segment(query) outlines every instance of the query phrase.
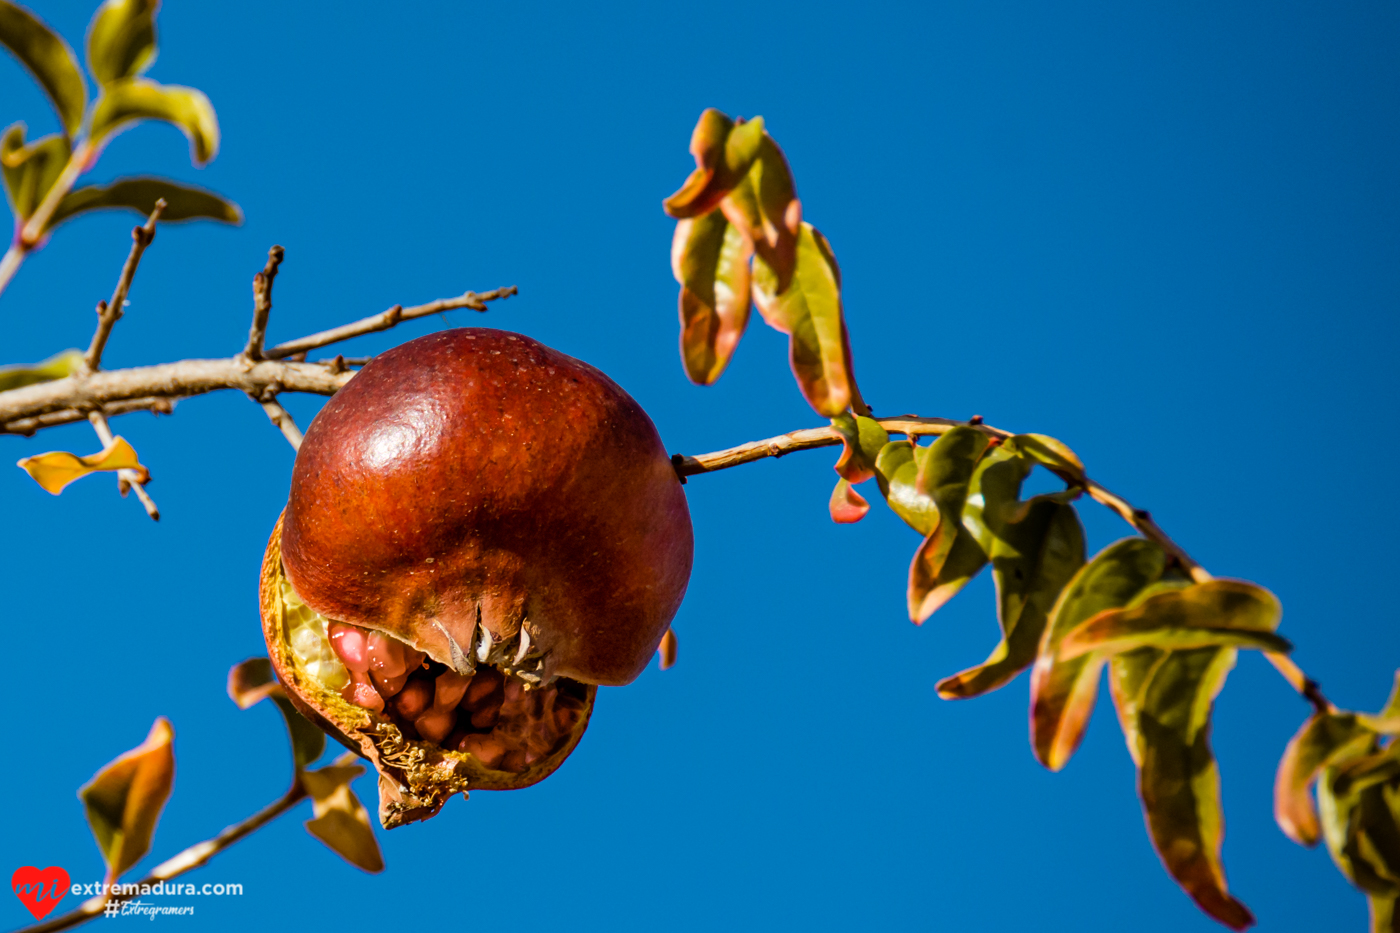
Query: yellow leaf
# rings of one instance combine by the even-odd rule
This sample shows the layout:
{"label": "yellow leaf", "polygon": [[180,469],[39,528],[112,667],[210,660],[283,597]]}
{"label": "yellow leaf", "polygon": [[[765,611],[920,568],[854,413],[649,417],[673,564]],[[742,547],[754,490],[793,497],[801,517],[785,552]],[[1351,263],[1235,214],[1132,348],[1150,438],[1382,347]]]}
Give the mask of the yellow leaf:
{"label": "yellow leaf", "polygon": [[148,852],[157,822],[171,791],[174,771],[173,728],[164,717],[157,719],[143,744],[112,761],[79,790],[91,828],[108,867],[108,878],[117,878]]}
{"label": "yellow leaf", "polygon": [[375,873],[383,871],[384,863],[366,811],[349,786],[351,781],[364,773],[364,769],[358,765],[332,766],[302,773],[302,781],[312,797],[315,817],[304,824],[308,831],[347,861],[366,872]]}
{"label": "yellow leaf", "polygon": [[56,496],[71,482],[93,472],[133,469],[142,474],[142,483],[149,477],[148,471],[139,463],[136,452],[124,438],[116,436],[112,444],[97,454],[82,457],[66,452],[54,451],[22,459],[16,464],[26,471],[39,485]]}

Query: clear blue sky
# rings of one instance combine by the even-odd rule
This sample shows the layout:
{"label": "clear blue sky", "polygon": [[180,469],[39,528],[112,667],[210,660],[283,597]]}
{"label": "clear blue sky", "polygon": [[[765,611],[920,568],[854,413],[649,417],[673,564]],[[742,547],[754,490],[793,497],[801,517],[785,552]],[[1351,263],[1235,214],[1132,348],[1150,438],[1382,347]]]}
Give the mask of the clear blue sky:
{"label": "clear blue sky", "polygon": [[[718,387],[692,387],[679,367],[669,222],[659,205],[693,167],[685,144],[702,107],[764,117],[793,165],[806,214],[837,250],[860,383],[879,414],[981,415],[1000,427],[1054,434],[1075,448],[1094,475],[1145,508],[1215,574],[1251,578],[1279,593],[1297,658],[1341,706],[1375,709],[1400,662],[1395,606],[1396,314],[1400,299],[1400,10],[1383,2],[790,4],[698,5],[191,3],[172,0],[161,13],[157,80],[202,87],[216,104],[225,142],[215,163],[196,172],[175,129],[141,126],[113,142],[96,177],[155,170],[222,190],[247,211],[244,227],[165,227],[148,255],[106,356],[111,367],[236,352],[247,335],[251,278],[273,242],[286,246],[270,337],[284,339],[387,308],[512,283],[522,294],[484,316],[458,311],[451,322],[516,329],[603,368],[648,408],[670,450],[696,454],[818,423],[787,374],[783,340],[756,323]],[[823,450],[698,479],[686,486],[698,536],[694,579],[678,618],[679,666],[601,693],[591,731],[559,774],[532,790],[453,801],[435,821],[381,835],[389,870],[363,877],[286,817],[192,877],[244,884],[244,897],[200,900],[190,929],[339,925],[388,929],[986,929],[1219,930],[1167,879],[1146,839],[1129,760],[1110,707],[1101,702],[1079,755],[1057,776],[1036,765],[1026,741],[1026,677],[977,702],[939,701],[934,682],[983,658],[996,641],[990,582],[985,576],[919,630],[904,616],[904,579],[917,537],[878,503],[859,526],[834,526],[825,515],[834,455]],[[153,471],[159,526],[97,476],[52,499],[13,466],[0,469],[0,609],[9,633],[10,744],[0,776],[5,866],[60,864],[79,879],[101,874],[74,790],[164,714],[176,726],[177,784],[148,865],[248,814],[283,792],[291,765],[273,708],[238,712],[223,694],[227,668],[262,651],[256,605],[258,559],[285,496],[293,453],[253,403],[229,392],[116,422]],[[1269,931],[1365,928],[1365,905],[1321,852],[1298,849],[1272,823],[1269,798],[1278,755],[1308,711],[1259,656],[1244,656],[1216,707],[1231,887]],[[129,245],[127,215],[80,219],[28,263],[0,303],[0,362],[31,361],[85,342]],[[48,131],[56,121],[16,64],[0,59],[0,117]],[[0,460],[97,445],[84,426],[0,441]],[[90,8],[35,0],[38,12],[79,45]],[[1116,518],[1084,506],[1092,551],[1126,533]],[[367,354],[445,325],[435,318],[357,343]],[[29,915],[5,898],[0,925],[18,927]],[[289,402],[304,426],[321,400]]]}

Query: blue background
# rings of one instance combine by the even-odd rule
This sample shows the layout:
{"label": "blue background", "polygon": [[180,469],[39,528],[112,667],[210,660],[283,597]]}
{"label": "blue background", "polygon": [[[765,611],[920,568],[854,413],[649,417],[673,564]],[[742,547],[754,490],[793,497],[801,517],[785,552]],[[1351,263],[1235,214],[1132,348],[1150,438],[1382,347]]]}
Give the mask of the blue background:
{"label": "blue background", "polygon": [[[679,367],[669,222],[659,205],[693,167],[685,145],[702,107],[764,117],[792,163],[807,216],[835,245],[861,385],[878,414],[983,415],[998,427],[1051,433],[1073,446],[1100,480],[1147,509],[1213,573],[1255,580],[1279,593],[1298,660],[1342,707],[1378,708],[1400,660],[1395,608],[1396,312],[1400,289],[1399,10],[1387,2],[794,4],[682,5],[272,3],[168,4],[153,78],[203,88],[218,108],[224,147],[209,169],[194,171],[176,129],[146,124],[114,141],[92,178],[157,171],[224,191],[247,211],[245,226],[165,226],[146,258],[105,357],[109,368],[236,352],[247,338],[251,278],[273,242],[286,246],[269,339],[286,339],[388,308],[513,283],[520,297],[450,322],[516,329],[603,368],[646,406],[671,450],[695,454],[819,423],[791,383],[783,339],[757,321],[717,387],[690,386]],[[835,526],[825,514],[835,452],[827,449],[690,481],[698,560],[679,618],[680,664],[601,694],[589,736],[556,777],[528,791],[452,801],[437,820],[380,835],[389,870],[372,878],[346,866],[287,816],[189,878],[245,885],[242,898],[197,898],[193,929],[354,927],[642,929],[1217,929],[1164,874],[1146,838],[1128,756],[1106,699],[1066,771],[1046,773],[1028,751],[1026,677],[975,703],[939,701],[934,682],[983,658],[996,642],[990,581],[983,577],[920,629],[906,620],[903,583],[917,537],[878,503],[861,525]],[[52,499],[15,468],[0,469],[0,608],[8,633],[4,866],[59,864],[84,881],[102,871],[74,790],[164,714],[176,727],[177,784],[144,868],[258,809],[284,791],[291,764],[273,707],[238,712],[223,693],[228,667],[263,650],[255,609],[258,559],[285,496],[293,453],[253,403],[229,392],[183,402],[172,418],[131,415],[115,422],[153,471],[158,526],[100,475]],[[1215,741],[1223,772],[1228,880],[1267,930],[1365,929],[1365,905],[1326,858],[1288,842],[1271,820],[1272,771],[1307,708],[1260,657],[1243,656],[1217,706]],[[131,216],[102,214],[64,227],[0,299],[0,362],[27,362],[86,342],[128,248]],[[0,116],[48,132],[56,121],[19,66],[0,59]],[[80,425],[0,442],[6,462],[49,449],[97,450],[90,428]],[[37,10],[79,48],[90,7],[49,1]],[[1090,502],[1083,511],[1092,551],[1125,534],[1126,526]],[[446,325],[430,318],[346,347],[367,354]],[[322,400],[302,396],[287,403],[305,427]],[[29,915],[6,897],[0,924],[19,927]]]}

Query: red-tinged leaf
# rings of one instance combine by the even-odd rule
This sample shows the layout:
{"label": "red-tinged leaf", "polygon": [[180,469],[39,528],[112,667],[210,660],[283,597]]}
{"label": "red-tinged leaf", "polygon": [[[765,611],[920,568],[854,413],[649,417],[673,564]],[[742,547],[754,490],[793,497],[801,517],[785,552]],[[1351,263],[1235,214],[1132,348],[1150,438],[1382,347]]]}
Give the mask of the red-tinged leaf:
{"label": "red-tinged leaf", "polygon": [[304,824],[310,833],[351,864],[369,873],[377,873],[383,870],[384,862],[366,811],[350,787],[350,781],[366,772],[358,765],[344,766],[331,766],[302,774],[301,778],[313,800],[314,818]]}
{"label": "red-tinged leaf", "polygon": [[1103,611],[1066,634],[1060,644],[1058,657],[1067,660],[1092,652],[1109,656],[1148,647],[1166,650],[1179,650],[1209,647],[1242,647],[1282,653],[1292,650],[1289,642],[1273,633],[1281,617],[1281,606],[1270,592],[1247,581],[1216,579],[1177,590],[1159,593],[1128,608]]}
{"label": "red-tinged leaf", "polygon": [[152,836],[173,784],[174,764],[172,727],[166,719],[158,717],[144,743],[114,760],[97,773],[79,792],[89,823],[107,866],[107,879],[115,879],[138,862],[149,850]]}
{"label": "red-tinged leaf", "polygon": [[963,520],[970,484],[989,443],[985,435],[971,428],[955,427],[938,438],[926,452],[920,452],[915,463],[912,492],[903,494],[913,502],[932,502],[938,520],[931,526],[911,565],[908,590],[908,600],[911,619],[919,625],[956,594],[988,561],[987,553]]}
{"label": "red-tinged leaf", "polygon": [[659,665],[661,670],[667,670],[676,664],[678,652],[678,640],[673,630],[668,628],[658,647]]}
{"label": "red-tinged leaf", "polygon": [[681,353],[687,376],[697,384],[708,385],[717,380],[728,364],[746,327],[750,311],[750,263],[752,245],[738,228],[729,223],[719,210],[693,218],[678,221],[672,248],[673,273],[680,284]]}
{"label": "red-tinged leaf", "polygon": [[930,448],[917,446],[911,441],[889,441],[879,452],[875,466],[876,478],[882,493],[891,509],[907,524],[921,535],[927,537],[938,524],[939,515],[937,506],[931,496],[917,491],[915,484],[922,459],[928,454]]}
{"label": "red-tinged leaf", "polygon": [[1146,683],[1137,726],[1142,745],[1139,790],[1153,844],[1169,873],[1206,913],[1232,929],[1243,930],[1255,922],[1248,909],[1228,892],[1221,857],[1224,829],[1218,768],[1208,742],[1211,706],[1236,658],[1236,651],[1225,647],[1167,652]]}
{"label": "red-tinged leaf", "polygon": [[[990,554],[998,601],[998,621],[1003,637],[984,663],[941,681],[937,686],[939,695],[946,699],[968,699],[1001,687],[1034,662],[1048,618],[1060,594],[1085,561],[1084,534],[1073,506],[1044,498],[1034,503],[1024,519],[1004,526],[983,549]],[[969,496],[969,509],[973,504],[973,496]]]}
{"label": "red-tinged leaf", "polygon": [[1306,722],[1289,742],[1278,768],[1275,785],[1275,817],[1280,827],[1289,838],[1305,846],[1315,846],[1321,837],[1321,828],[1311,792],[1312,786],[1324,769],[1338,762],[1367,753],[1375,743],[1376,733],[1362,724],[1353,713],[1316,713]]}
{"label": "red-tinged leaf", "polygon": [[696,161],[697,167],[678,191],[663,202],[664,209],[671,216],[678,219],[697,217],[713,210],[728,193],[745,178],[753,163],[764,137],[763,120],[760,116],[748,122],[735,121],[711,107],[703,112],[692,135],[689,149]]}
{"label": "red-tinged leaf", "polygon": [[776,292],[780,294],[788,288],[795,268],[802,217],[801,206],[796,197],[794,182],[784,154],[771,137],[764,134],[749,173],[758,212],[758,225],[752,236],[758,253],[774,272],[777,280]]}
{"label": "red-tinged leaf", "polygon": [[75,55],[66,42],[29,11],[18,5],[4,0],[0,5],[0,44],[9,49],[42,87],[58,114],[66,135],[71,137],[80,127],[86,107],[87,88]]}
{"label": "red-tinged leaf", "polygon": [[1062,769],[1079,745],[1092,712],[1105,659],[1094,653],[1070,660],[1058,660],[1057,655],[1061,639],[1078,624],[1104,610],[1124,606],[1163,574],[1168,557],[1161,547],[1146,539],[1134,537],[1121,540],[1105,548],[1078,572],[1063,591],[1052,613],[1040,645],[1031,680],[1031,741],[1036,758],[1053,772]]}
{"label": "red-tinged leaf", "polygon": [[266,698],[271,698],[279,709],[286,725],[293,755],[294,767],[299,773],[321,756],[325,747],[325,734],[294,707],[275,677],[270,661],[266,658],[252,658],[234,666],[229,673],[227,691],[230,697],[240,709],[246,709]]}
{"label": "red-tinged leaf", "polygon": [[846,479],[841,478],[835,486],[829,504],[829,510],[834,523],[854,523],[862,519],[869,510],[869,504],[850,484]]}
{"label": "red-tinged leaf", "polygon": [[772,267],[759,256],[755,257],[753,267],[753,293],[760,312],[771,326],[790,336],[790,359],[792,370],[807,401],[821,415],[831,418],[845,412],[851,401],[851,363],[847,349],[842,312],[839,271],[829,245],[818,231],[805,222],[801,227],[797,245],[797,265],[791,286],[779,293],[779,279]]}
{"label": "red-tinged leaf", "polygon": [[0,139],[0,169],[11,209],[17,219],[26,220],[33,214],[58,179],[69,160],[71,153],[69,140],[59,133],[46,136],[25,145],[25,124],[17,123],[8,128]]}
{"label": "red-tinged leaf", "polygon": [[889,435],[877,421],[868,417],[844,413],[831,419],[833,426],[842,437],[843,450],[834,468],[839,475],[853,484],[862,483],[874,476],[879,455],[889,441]]}

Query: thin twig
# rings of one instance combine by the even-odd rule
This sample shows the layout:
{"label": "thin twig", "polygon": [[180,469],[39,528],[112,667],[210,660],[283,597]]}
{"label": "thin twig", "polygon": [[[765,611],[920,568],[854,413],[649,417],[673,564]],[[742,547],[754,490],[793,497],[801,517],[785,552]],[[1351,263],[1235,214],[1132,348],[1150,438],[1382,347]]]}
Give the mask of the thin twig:
{"label": "thin twig", "polygon": [[270,420],[284,435],[295,451],[299,451],[303,436],[290,413],[277,401],[275,395],[271,395],[264,399],[257,399]]}
{"label": "thin twig", "polygon": [[262,360],[267,323],[272,305],[272,290],[274,281],[285,254],[283,247],[275,245],[270,248],[264,269],[255,276],[253,284],[254,300],[254,315],[244,355],[251,360]]}
{"label": "thin twig", "polygon": [[[30,436],[42,429],[88,420],[88,412],[73,409],[65,409],[31,418],[18,420],[0,425],[0,434],[12,434]],[[140,411],[149,411],[154,414],[172,414],[178,398],[152,397],[113,403],[104,407],[104,413],[109,417]]]}
{"label": "thin twig", "polygon": [[[146,482],[149,482],[149,475],[143,476],[134,469],[119,469],[117,473],[120,493],[124,497],[129,489],[134,491],[152,520],[159,521],[160,515],[158,508],[144,488]],[[89,419],[105,449],[114,443],[114,438],[104,413],[95,410],[89,414]]]}
{"label": "thin twig", "polygon": [[466,308],[480,312],[486,311],[488,302],[518,294],[516,286],[509,286],[482,293],[470,291],[455,298],[439,300],[422,305],[406,308],[396,305],[381,313],[335,328],[283,343],[265,351],[263,355],[266,359],[280,359],[363,335],[389,329],[404,321],[439,313],[443,311]]}
{"label": "thin twig", "polygon": [[[770,457],[776,458],[792,452],[842,444],[842,437],[833,426],[800,430],[700,456],[672,455],[673,467],[681,478],[730,468]],[[1161,529],[1146,510],[1139,509],[1098,482],[1086,477],[1080,484],[1093,499],[1116,513],[1143,536],[1161,546],[1195,582],[1211,580],[1211,575]],[[909,436],[941,435],[956,426],[972,427],[992,437],[1004,440],[1013,437],[1013,433],[984,424],[979,416],[967,421],[906,415],[901,417],[875,419],[887,432]],[[1306,699],[1321,713],[1336,709],[1322,693],[1319,686],[1287,655],[1265,652],[1265,656],[1297,692]],[[1062,477],[1072,484],[1076,484],[1072,477]]]}
{"label": "thin twig", "polygon": [[87,372],[96,371],[100,366],[102,355],[114,324],[123,316],[123,309],[136,271],[145,250],[154,239],[157,223],[166,206],[164,198],[157,200],[145,224],[132,228],[132,246],[110,300],[97,303],[99,322],[84,359],[84,365]]}
{"label": "thin twig", "polygon": [[[293,808],[309,795],[299,776],[284,796],[262,810],[239,823],[229,826],[213,838],[192,846],[157,866],[135,885],[152,885],[171,880],[204,865],[216,855]],[[82,903],[76,910],[45,922],[21,929],[14,933],[49,933],[70,928],[88,921],[102,914],[111,897],[104,894],[92,897]],[[345,752],[333,762],[333,766],[343,766],[357,759],[353,753]]]}

